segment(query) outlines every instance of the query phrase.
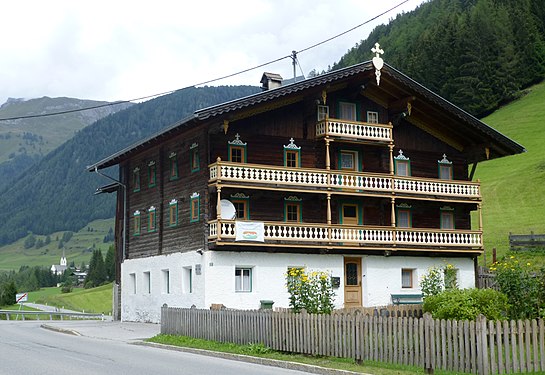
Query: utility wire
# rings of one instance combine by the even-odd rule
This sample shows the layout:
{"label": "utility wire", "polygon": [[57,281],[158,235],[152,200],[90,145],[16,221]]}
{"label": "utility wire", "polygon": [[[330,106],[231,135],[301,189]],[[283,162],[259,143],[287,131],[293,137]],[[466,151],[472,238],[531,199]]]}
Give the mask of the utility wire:
{"label": "utility wire", "polygon": [[[240,71],[205,81],[181,88],[160,93],[132,99],[112,102],[93,106],[77,109],[68,110],[42,114],[18,116],[2,118],[0,118],[0,121],[16,120],[23,119],[37,118],[53,116],[67,114],[122,104],[125,104],[170,94],[174,92],[192,87],[204,85],[221,80],[242,74],[283,60],[288,58],[292,58],[293,54],[290,54]],[[314,48],[331,41],[367,24],[380,17],[388,13],[409,1],[410,0],[404,0],[391,8],[369,19],[364,22],[345,31],[315,44],[298,51],[293,51],[296,55]],[[296,61],[303,75],[304,75],[299,61]]]}

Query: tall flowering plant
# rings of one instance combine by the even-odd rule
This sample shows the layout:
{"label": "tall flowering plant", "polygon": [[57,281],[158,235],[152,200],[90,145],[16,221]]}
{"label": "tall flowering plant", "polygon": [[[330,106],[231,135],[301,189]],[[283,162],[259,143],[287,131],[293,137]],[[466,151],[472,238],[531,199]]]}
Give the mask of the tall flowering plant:
{"label": "tall flowering plant", "polygon": [[287,290],[289,294],[290,306],[295,312],[299,312],[304,309],[309,313],[320,314],[330,314],[333,310],[334,306],[333,302],[335,294],[332,287],[330,275],[326,272],[318,271],[307,273],[304,268],[293,267],[289,269],[286,275],[286,282]]}

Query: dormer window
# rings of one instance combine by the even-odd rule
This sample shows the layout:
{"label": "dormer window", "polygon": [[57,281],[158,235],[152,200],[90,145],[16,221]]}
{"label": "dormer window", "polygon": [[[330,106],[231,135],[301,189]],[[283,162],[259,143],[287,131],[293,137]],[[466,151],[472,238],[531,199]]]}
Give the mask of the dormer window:
{"label": "dormer window", "polygon": [[297,168],[301,166],[301,157],[300,152],[301,148],[296,145],[293,138],[290,139],[290,144],[284,146],[284,166],[292,168]]}
{"label": "dormer window", "polygon": [[452,162],[448,160],[446,154],[443,154],[443,158],[442,160],[438,160],[439,179],[448,180],[452,180],[453,178]]}
{"label": "dormer window", "polygon": [[234,140],[228,142],[228,155],[229,161],[239,163],[247,163],[246,149],[247,143],[240,141],[240,135],[237,133]]}
{"label": "dormer window", "polygon": [[410,163],[410,159],[404,155],[402,150],[399,150],[399,152],[398,156],[394,157],[394,166],[395,174],[399,176],[410,176],[411,174]]}

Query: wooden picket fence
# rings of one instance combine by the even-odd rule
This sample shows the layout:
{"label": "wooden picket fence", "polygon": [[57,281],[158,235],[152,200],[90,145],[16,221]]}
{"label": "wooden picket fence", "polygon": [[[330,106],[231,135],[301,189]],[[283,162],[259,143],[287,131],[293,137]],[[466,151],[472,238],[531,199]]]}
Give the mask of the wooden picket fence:
{"label": "wooden picket fence", "polygon": [[483,316],[475,321],[434,320],[428,313],[421,317],[388,317],[368,315],[358,312],[327,315],[299,314],[287,312],[227,310],[208,310],[162,307],[161,314],[161,333],[239,344],[260,343],[274,350],[315,355],[351,358],[357,361],[374,361],[422,367],[429,372],[438,369],[485,375],[496,374],[525,373],[545,370],[545,320],[505,321],[487,321]]}

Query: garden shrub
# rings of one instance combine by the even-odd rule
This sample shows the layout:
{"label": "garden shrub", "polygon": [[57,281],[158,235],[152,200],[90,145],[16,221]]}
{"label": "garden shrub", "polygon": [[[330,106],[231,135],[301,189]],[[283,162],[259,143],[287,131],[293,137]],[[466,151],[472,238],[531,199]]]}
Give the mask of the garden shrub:
{"label": "garden shrub", "polygon": [[435,295],[430,295],[424,299],[423,310],[432,314],[433,318],[438,319],[467,320],[475,320],[480,313],[490,320],[501,320],[506,318],[509,306],[507,296],[500,292],[490,289],[450,289]]}
{"label": "garden shrub", "polygon": [[290,296],[290,306],[294,312],[299,312],[304,308],[308,313],[319,314],[330,314],[333,310],[334,306],[333,301],[335,295],[332,287],[330,275],[325,272],[314,271],[307,274],[304,268],[299,268],[295,267],[289,269],[286,275],[287,289]]}

